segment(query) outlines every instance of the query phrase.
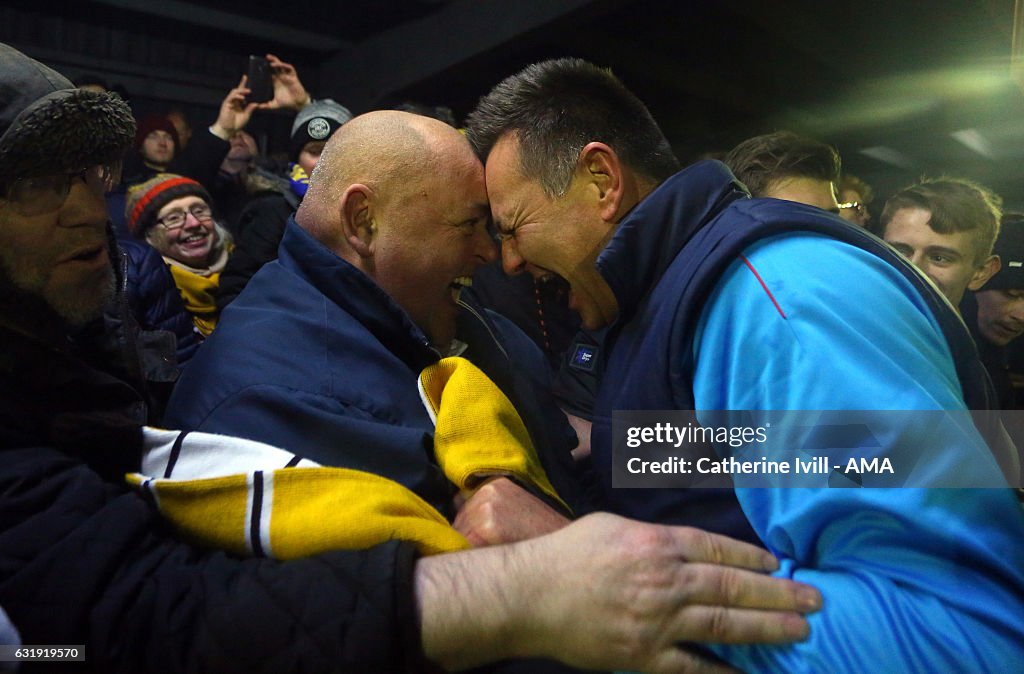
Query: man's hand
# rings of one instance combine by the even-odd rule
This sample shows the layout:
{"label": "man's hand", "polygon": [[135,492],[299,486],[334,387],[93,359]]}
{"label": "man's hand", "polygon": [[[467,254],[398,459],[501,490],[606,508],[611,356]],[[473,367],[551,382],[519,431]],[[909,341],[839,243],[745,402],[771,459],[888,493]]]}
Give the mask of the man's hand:
{"label": "man's hand", "polygon": [[515,542],[551,533],[567,525],[570,521],[541,500],[506,477],[498,477],[489,481],[479,488],[458,507],[458,512],[453,525],[475,547]]}
{"label": "man's hand", "polygon": [[802,614],[821,607],[821,594],[807,585],[763,575],[778,566],[772,555],[754,546],[691,528],[646,524],[603,513],[584,517],[552,534],[523,542],[425,558],[417,563],[415,582],[421,617],[422,638],[426,655],[446,668],[459,669],[506,657],[551,657],[580,668],[670,673],[722,672],[731,670],[701,659],[679,645],[686,642],[781,643],[805,639],[809,628]]}
{"label": "man's hand", "polygon": [[250,91],[247,87],[247,77],[243,75],[238,85],[230,90],[220,106],[218,118],[210,128],[211,132],[223,140],[229,140],[233,134],[242,129],[248,124],[253,112],[260,105],[256,103],[246,103],[246,98]]}
{"label": "man's hand", "polygon": [[283,62],[277,56],[267,53],[266,58],[271,68],[274,93],[273,100],[257,104],[259,110],[270,110],[286,108],[297,112],[310,103],[311,98],[305,89],[295,69],[291,64]]}

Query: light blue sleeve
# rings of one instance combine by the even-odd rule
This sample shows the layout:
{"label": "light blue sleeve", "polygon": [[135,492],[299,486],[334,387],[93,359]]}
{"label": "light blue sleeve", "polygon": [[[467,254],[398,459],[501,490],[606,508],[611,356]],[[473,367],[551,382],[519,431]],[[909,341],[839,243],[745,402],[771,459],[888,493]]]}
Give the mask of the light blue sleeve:
{"label": "light blue sleeve", "polygon": [[[817,586],[824,596],[824,609],[810,617],[811,635],[806,642],[781,646],[713,645],[713,650],[733,665],[750,672],[1006,672],[1024,669],[1024,516],[1010,489],[805,489],[737,488],[738,499],[758,534],[783,563],[777,574]],[[806,234],[775,237],[753,246],[725,273],[704,311],[694,345],[696,360],[694,391],[697,410],[957,410],[965,407],[945,339],[918,295],[898,272],[871,254],[832,239]],[[923,442],[938,461],[931,465],[939,473],[964,469],[990,470],[983,442],[971,426],[943,434],[920,428],[892,429],[888,442]]]}

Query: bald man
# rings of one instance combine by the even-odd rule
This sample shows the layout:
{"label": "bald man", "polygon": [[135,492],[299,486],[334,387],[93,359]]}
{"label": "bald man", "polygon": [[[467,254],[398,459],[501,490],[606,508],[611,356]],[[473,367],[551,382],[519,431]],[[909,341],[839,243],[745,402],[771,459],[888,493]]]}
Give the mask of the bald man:
{"label": "bald man", "polygon": [[[431,457],[434,425],[420,397],[416,381],[421,371],[445,356],[461,355],[477,365],[499,386],[521,414],[555,490],[579,513],[580,507],[570,454],[576,437],[545,392],[547,371],[541,352],[514,324],[477,306],[465,289],[475,269],[496,259],[497,247],[488,232],[489,215],[482,166],[461,133],[439,121],[403,112],[378,111],[353,119],[332,136],[322,155],[300,209],[286,228],[278,260],[265,266],[223,315],[220,324],[178,383],[167,413],[168,427],[236,435],[282,447],[321,464],[363,470],[387,477],[414,491],[451,520],[455,518],[454,490]],[[487,489],[508,491],[537,509],[536,527],[517,535],[495,532],[466,513],[458,524],[474,543],[503,542],[553,530],[568,521],[506,480]]]}

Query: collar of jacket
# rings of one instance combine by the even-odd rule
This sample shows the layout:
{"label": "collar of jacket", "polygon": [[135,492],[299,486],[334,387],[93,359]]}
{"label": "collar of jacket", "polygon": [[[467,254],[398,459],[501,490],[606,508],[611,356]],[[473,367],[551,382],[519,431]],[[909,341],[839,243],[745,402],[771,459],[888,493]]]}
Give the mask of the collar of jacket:
{"label": "collar of jacket", "polygon": [[293,217],[288,220],[279,250],[279,263],[286,269],[302,277],[332,302],[359,321],[390,351],[404,360],[418,371],[439,358],[440,354],[433,348],[425,334],[396,302],[368,276],[327,248],[296,223]]}
{"label": "collar of jacket", "polygon": [[733,201],[749,196],[743,186],[723,163],[711,159],[693,165],[670,177],[638,204],[620,223],[616,233],[596,261],[597,268],[612,290],[619,304],[619,323],[628,321],[642,299],[693,236]]}

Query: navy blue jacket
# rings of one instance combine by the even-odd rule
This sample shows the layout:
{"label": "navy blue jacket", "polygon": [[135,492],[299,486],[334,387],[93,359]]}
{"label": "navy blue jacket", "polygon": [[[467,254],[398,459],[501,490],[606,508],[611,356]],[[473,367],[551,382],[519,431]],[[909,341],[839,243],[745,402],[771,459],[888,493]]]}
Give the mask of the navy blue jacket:
{"label": "navy blue jacket", "polygon": [[422,654],[413,593],[414,546],[394,541],[366,551],[337,552],[285,563],[263,559],[236,560],[221,552],[198,549],[177,539],[153,504],[124,483],[124,473],[139,470],[143,424],[159,421],[147,403],[143,370],[129,317],[116,322],[118,333],[91,330],[61,344],[49,345],[0,324],[0,559],[0,602],[27,644],[85,644],[85,663],[26,665],[24,671],[113,673],[260,672],[427,671]]}
{"label": "navy blue jacket", "polygon": [[[684,523],[733,535],[752,529],[781,561],[777,575],[812,584],[824,595],[823,609],[809,616],[810,638],[790,645],[714,644],[707,647],[743,672],[1004,671],[1022,660],[1024,640],[1024,519],[1009,489],[856,488],[832,470],[809,489],[774,488],[743,473],[734,477],[737,488],[708,492],[694,488],[610,489],[612,462],[609,421],[611,410],[739,410],[854,409],[952,410],[989,408],[992,391],[963,322],[930,282],[877,238],[813,207],[774,199],[748,199],[722,163],[698,164],[665,181],[625,218],[596,264],[618,300],[621,316],[608,332],[609,356],[598,396],[592,438],[594,460],[614,510],[641,518]],[[917,484],[946,484],[962,475],[984,475],[985,485],[1005,485],[992,457],[1000,458],[1005,476],[1012,476],[1013,456],[994,414],[973,417],[987,444],[967,425],[936,426],[929,422],[880,424],[880,447],[910,451],[921,467]],[[791,451],[808,436],[772,427],[782,445],[769,443],[767,452]],[[861,485],[877,486],[874,476],[864,475]],[[698,448],[706,458],[718,448]]]}
{"label": "navy blue jacket", "polygon": [[[417,382],[420,371],[440,358],[408,315],[371,279],[324,247],[290,218],[276,260],[264,266],[222,316],[219,325],[181,377],[169,405],[167,422],[171,427],[237,435],[281,447],[322,464],[357,469],[385,476],[410,488],[450,517],[453,489],[432,457],[432,425],[418,393]],[[553,485],[571,506],[579,506],[570,454],[576,436],[543,388],[548,372],[538,348],[510,322],[465,302],[458,334],[470,347],[463,355],[480,367],[509,397],[525,421]]]}

